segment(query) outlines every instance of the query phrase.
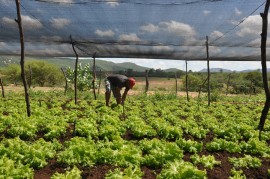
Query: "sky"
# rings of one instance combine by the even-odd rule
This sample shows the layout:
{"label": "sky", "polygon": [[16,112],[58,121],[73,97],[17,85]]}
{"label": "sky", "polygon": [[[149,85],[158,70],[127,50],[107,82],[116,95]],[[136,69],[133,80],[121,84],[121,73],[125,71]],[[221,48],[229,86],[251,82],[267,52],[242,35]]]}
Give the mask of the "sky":
{"label": "sky", "polygon": [[[80,57],[92,57],[95,53],[97,58],[108,58],[115,62],[130,61],[139,65],[157,69],[163,69],[172,68],[185,69],[185,60],[191,60],[188,65],[189,70],[197,71],[206,67],[206,62],[197,62],[193,60],[206,60],[206,35],[209,39],[210,67],[237,70],[256,69],[261,68],[260,61],[260,43],[262,24],[260,14],[264,9],[264,0],[139,0],[32,0],[23,0],[21,4],[21,12],[25,41],[25,56],[60,57],[74,56],[71,40]],[[15,1],[9,0],[0,0],[0,55],[20,55],[20,47],[18,25],[14,20],[17,15]],[[267,38],[267,46],[270,47],[270,38]],[[258,60],[257,62],[240,62],[245,61]],[[159,59],[175,59],[173,60],[154,60]],[[237,62],[228,62],[230,60]]]}

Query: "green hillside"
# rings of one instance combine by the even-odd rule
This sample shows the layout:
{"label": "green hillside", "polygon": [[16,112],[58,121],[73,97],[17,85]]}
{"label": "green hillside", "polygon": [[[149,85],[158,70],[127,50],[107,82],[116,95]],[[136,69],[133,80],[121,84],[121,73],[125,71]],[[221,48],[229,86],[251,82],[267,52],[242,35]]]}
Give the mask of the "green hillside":
{"label": "green hillside", "polygon": [[[129,69],[131,69],[134,71],[143,72],[147,69],[149,69],[150,68],[140,66],[133,63],[126,62],[124,63],[116,63],[102,60],[96,59],[96,66],[97,70],[101,69],[103,71],[125,71]],[[37,57],[39,58],[33,57],[25,57],[26,62],[27,61],[36,60],[43,60],[55,65],[59,67],[69,67],[74,68],[75,63],[75,59],[71,58],[55,58]],[[20,57],[16,56],[0,56],[0,67],[4,67],[8,64],[13,63],[19,64],[20,60]],[[93,59],[79,59],[79,63],[83,65],[90,63],[90,64],[92,68],[93,63]]]}

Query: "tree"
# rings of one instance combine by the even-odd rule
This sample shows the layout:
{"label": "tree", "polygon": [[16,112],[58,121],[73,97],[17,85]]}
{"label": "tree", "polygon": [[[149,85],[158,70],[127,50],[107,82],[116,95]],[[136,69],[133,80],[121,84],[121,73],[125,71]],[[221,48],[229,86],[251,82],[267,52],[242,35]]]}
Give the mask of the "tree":
{"label": "tree", "polygon": [[260,72],[258,71],[251,71],[253,72],[248,72],[245,76],[244,78],[247,80],[250,80],[248,81],[252,82],[252,84],[259,87],[263,87],[262,80],[262,76]]}
{"label": "tree", "polygon": [[[202,80],[199,76],[191,74],[189,74],[188,77],[188,85],[189,91],[197,91],[199,89],[199,85],[202,84]],[[182,76],[183,80],[183,86],[187,85],[186,84],[186,77],[184,76]]]}
{"label": "tree", "polygon": [[133,69],[127,69],[127,76],[133,76]]}
{"label": "tree", "polygon": [[[92,87],[92,80],[93,78],[92,73],[90,69],[90,64],[87,64],[83,67],[80,63],[77,68],[77,85],[78,89],[82,91],[82,90],[91,89]],[[69,67],[67,70],[67,78],[69,82],[74,83],[75,76],[74,75],[74,69],[73,69]]]}
{"label": "tree", "polygon": [[[29,84],[30,76],[29,68],[28,68],[30,65],[32,72],[32,84],[37,84],[40,86],[44,86],[46,82],[48,85],[53,86],[62,82],[63,80],[63,76],[60,70],[56,66],[44,61],[33,60],[35,61],[29,61],[25,63],[25,67],[26,77]],[[21,81],[20,72],[20,66],[17,64],[11,64],[9,65],[3,69],[3,73],[8,81],[15,84],[19,81]]]}
{"label": "tree", "polygon": [[10,64],[5,68],[3,70],[3,74],[5,75],[5,79],[6,79],[10,82],[16,84],[17,84],[17,82],[21,80],[20,73],[20,66],[17,64]]}
{"label": "tree", "polygon": [[[49,86],[53,86],[62,82],[63,80],[63,76],[59,68],[56,67],[56,66],[45,61],[41,61],[35,60],[33,61],[29,61],[24,65],[26,66],[30,66],[32,71],[32,81],[33,83],[43,87],[45,84],[46,82]],[[29,68],[27,68],[26,73],[27,79],[29,83]]]}

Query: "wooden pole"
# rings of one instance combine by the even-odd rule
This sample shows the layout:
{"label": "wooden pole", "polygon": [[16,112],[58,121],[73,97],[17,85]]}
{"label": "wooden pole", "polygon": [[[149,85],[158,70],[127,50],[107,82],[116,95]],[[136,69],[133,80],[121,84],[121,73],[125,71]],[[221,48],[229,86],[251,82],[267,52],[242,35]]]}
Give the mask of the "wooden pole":
{"label": "wooden pole", "polygon": [[206,46],[207,58],[207,62],[208,76],[208,80],[207,78],[208,82],[208,106],[210,106],[210,70],[209,55],[209,51],[208,40],[208,36],[206,36]]}
{"label": "wooden pole", "polygon": [[64,76],[65,80],[65,94],[66,96],[68,85],[68,83],[66,74],[64,68],[61,68],[61,70]]}
{"label": "wooden pole", "polygon": [[102,77],[102,72],[100,68],[99,81],[98,90],[98,94],[100,94],[100,90]]}
{"label": "wooden pole", "polygon": [[148,75],[149,71],[147,70],[145,70],[145,76],[146,84],[145,91],[146,95],[149,89],[149,82]]}
{"label": "wooden pole", "polygon": [[206,81],[208,81],[208,77],[207,77],[204,82],[200,85],[198,94],[198,98],[200,98],[201,90],[204,85],[205,85]]}
{"label": "wooden pole", "polygon": [[187,101],[189,101],[189,97],[188,88],[188,70],[187,72],[188,68],[188,64],[186,59],[186,91],[187,97]]}
{"label": "wooden pole", "polygon": [[77,104],[77,79],[78,65],[78,54],[75,48],[75,41],[73,41],[71,34],[70,36],[71,44],[74,52],[76,56],[75,66],[74,77],[74,85],[75,99],[75,104]]}
{"label": "wooden pole", "polygon": [[21,52],[21,58],[20,62],[21,70],[21,76],[24,88],[25,95],[25,99],[27,111],[28,118],[29,117],[31,116],[31,112],[30,105],[29,94],[26,79],[25,75],[24,60],[25,55],[24,50],[24,35],[23,31],[21,15],[20,10],[20,0],[16,0],[17,15],[17,19],[15,19],[18,25],[20,34]]}
{"label": "wooden pole", "polygon": [[32,81],[32,69],[30,65],[28,66],[29,72],[29,84],[28,85],[29,89],[30,89]]}
{"label": "wooden pole", "polygon": [[178,87],[177,76],[177,72],[175,72],[175,79],[176,89],[175,87],[176,91],[176,97],[178,92]]}
{"label": "wooden pole", "polygon": [[95,86],[96,76],[96,60],[95,62],[96,53],[94,53],[93,58],[93,79],[92,83],[94,96],[95,100],[96,100],[97,97],[96,96]]}
{"label": "wooden pole", "polygon": [[259,131],[259,137],[261,140],[261,131],[263,130],[264,126],[267,116],[270,106],[270,93],[268,85],[267,71],[266,56],[266,49],[267,35],[268,19],[268,15],[270,0],[267,0],[265,6],[264,13],[262,13],[260,14],[262,18],[262,24],[261,43],[261,57],[262,71],[262,75],[265,93],[266,100],[265,103],[260,119],[260,121],[258,127]]}
{"label": "wooden pole", "polygon": [[231,74],[229,74],[228,77],[226,91],[226,97],[228,94],[229,84],[230,82]]}
{"label": "wooden pole", "polygon": [[2,97],[5,98],[5,96],[3,84],[3,81],[0,77],[0,83],[2,91]]}

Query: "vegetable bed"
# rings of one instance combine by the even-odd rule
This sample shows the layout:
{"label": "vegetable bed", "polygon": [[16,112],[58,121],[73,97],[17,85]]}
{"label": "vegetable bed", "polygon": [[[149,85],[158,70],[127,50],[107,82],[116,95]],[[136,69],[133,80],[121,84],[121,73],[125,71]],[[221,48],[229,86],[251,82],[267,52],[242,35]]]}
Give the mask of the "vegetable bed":
{"label": "vegetable bed", "polygon": [[51,178],[55,179],[62,178],[105,178],[109,179],[134,178],[159,178],[217,178],[221,179],[234,178],[270,178],[270,123],[268,118],[260,141],[257,128],[263,105],[263,99],[258,97],[224,97],[223,101],[213,103],[209,106],[200,100],[192,99],[188,102],[183,98],[172,95],[130,96],[127,100],[124,108],[113,103],[110,107],[105,107],[103,99],[93,100],[90,96],[82,97],[76,106],[70,98],[54,93],[32,94],[31,103],[32,115],[28,118],[25,111],[25,104],[23,96],[16,94],[10,95],[6,98],[1,98],[0,109],[0,162],[0,178]]}

